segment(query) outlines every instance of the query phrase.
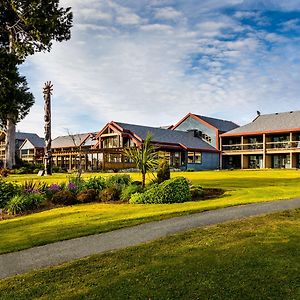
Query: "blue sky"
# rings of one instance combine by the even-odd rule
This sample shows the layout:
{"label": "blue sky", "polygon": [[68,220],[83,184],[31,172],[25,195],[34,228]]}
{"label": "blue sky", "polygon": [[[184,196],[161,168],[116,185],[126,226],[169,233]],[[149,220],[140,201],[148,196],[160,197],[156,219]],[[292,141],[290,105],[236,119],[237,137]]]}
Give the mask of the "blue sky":
{"label": "blue sky", "polygon": [[43,134],[43,109],[42,88],[44,81],[51,80],[54,84],[53,107],[53,135],[66,134],[67,130],[73,133],[95,131],[111,120],[156,126],[173,124],[189,112],[232,120],[242,125],[252,120],[258,110],[265,113],[296,110],[300,110],[300,0],[256,0],[122,0],[67,0],[60,2],[65,6],[72,6],[74,15],[74,24],[71,41],[55,44],[50,53],[40,53],[28,58],[20,70],[27,78],[36,102],[29,115],[18,126],[18,130],[31,131]]}

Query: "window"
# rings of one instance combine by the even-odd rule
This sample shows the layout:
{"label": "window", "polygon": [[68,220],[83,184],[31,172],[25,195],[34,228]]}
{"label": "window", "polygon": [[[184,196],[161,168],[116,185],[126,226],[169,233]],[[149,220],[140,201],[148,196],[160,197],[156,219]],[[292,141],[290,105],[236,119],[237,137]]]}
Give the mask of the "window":
{"label": "window", "polygon": [[198,164],[201,164],[202,162],[202,156],[201,152],[195,152],[194,158],[194,162]]}
{"label": "window", "polygon": [[200,152],[188,152],[188,163],[190,163],[201,164],[202,162],[202,153]]}
{"label": "window", "polygon": [[194,163],[194,152],[188,152],[188,163]]}

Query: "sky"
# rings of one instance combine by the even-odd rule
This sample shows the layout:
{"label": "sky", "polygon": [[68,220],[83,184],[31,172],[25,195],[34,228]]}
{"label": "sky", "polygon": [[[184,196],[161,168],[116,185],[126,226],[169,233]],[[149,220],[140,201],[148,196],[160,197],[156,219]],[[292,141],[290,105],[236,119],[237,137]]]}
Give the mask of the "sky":
{"label": "sky", "polygon": [[256,112],[267,113],[300,110],[300,0],[116,0],[62,0],[61,6],[71,6],[74,16],[71,41],[54,44],[50,53],[38,53],[29,57],[21,67],[21,73],[26,76],[31,90],[35,97],[36,102],[27,117],[17,125],[17,130],[35,132],[43,137],[43,104],[42,89],[44,82],[51,80],[54,85],[52,101],[52,120],[53,136],[66,135],[68,131],[74,133],[99,131],[107,122],[114,121],[152,126],[158,126],[175,124],[189,112],[233,121],[240,125],[250,122],[255,118]]}

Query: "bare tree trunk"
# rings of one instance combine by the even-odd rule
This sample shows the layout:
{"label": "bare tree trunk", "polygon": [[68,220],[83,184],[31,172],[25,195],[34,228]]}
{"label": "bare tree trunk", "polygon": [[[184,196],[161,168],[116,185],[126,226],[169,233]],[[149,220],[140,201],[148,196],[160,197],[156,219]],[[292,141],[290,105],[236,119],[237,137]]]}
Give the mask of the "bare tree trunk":
{"label": "bare tree trunk", "polygon": [[[15,164],[16,147],[15,142],[15,133],[16,131],[15,116],[14,116],[10,114],[7,117],[6,132],[6,136],[5,157],[5,162],[4,166],[7,168],[12,168]],[[9,36],[9,53],[14,53],[13,48],[13,36],[12,32]]]}
{"label": "bare tree trunk", "polygon": [[16,141],[15,137],[16,127],[13,116],[9,115],[8,116],[7,120],[6,133],[6,138],[5,157],[5,167],[11,169],[15,164],[15,139]]}

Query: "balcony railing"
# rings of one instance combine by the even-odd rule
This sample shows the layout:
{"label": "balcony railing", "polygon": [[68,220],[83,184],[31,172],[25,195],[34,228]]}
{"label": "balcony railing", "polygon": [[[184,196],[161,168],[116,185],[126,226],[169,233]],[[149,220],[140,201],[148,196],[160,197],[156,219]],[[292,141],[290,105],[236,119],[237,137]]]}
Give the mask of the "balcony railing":
{"label": "balcony railing", "polygon": [[[240,144],[222,145],[222,151],[233,151],[231,152],[240,151],[250,151],[263,150],[263,143],[252,143],[248,144]],[[281,142],[267,142],[266,145],[266,150],[273,151],[280,150],[299,149],[300,151],[300,141],[283,141]]]}
{"label": "balcony railing", "polygon": [[248,144],[236,144],[226,145],[222,145],[222,150],[225,151],[251,151],[262,150],[263,148],[263,143],[252,143]]}
{"label": "balcony railing", "polygon": [[281,142],[267,142],[266,145],[266,149],[270,150],[274,150],[281,149],[279,150],[286,149],[292,149],[299,148],[300,150],[300,141],[283,141]]}

